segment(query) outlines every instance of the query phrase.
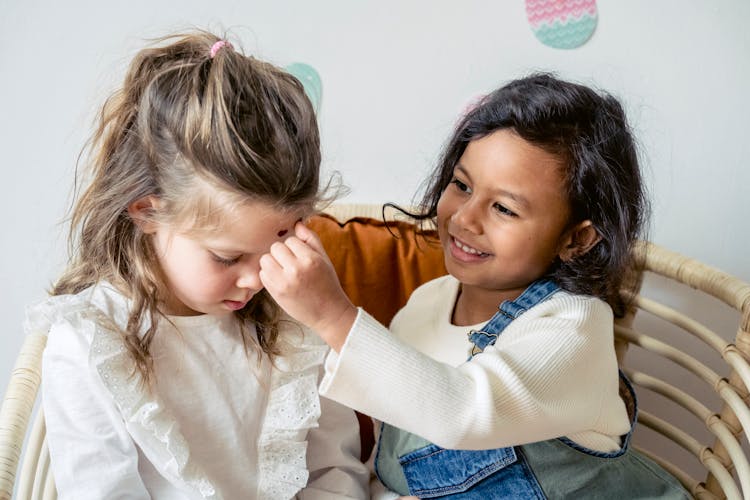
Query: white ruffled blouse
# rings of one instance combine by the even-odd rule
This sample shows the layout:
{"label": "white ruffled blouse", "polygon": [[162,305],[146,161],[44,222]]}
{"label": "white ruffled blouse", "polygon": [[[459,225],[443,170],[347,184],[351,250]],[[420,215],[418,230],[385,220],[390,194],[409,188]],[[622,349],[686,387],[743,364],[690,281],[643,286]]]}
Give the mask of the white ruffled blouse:
{"label": "white ruffled blouse", "polygon": [[358,425],[353,411],[318,396],[317,385],[322,375],[322,365],[328,349],[313,333],[290,320],[282,322],[280,336],[283,354],[272,361],[245,351],[233,316],[170,317],[161,321],[150,350],[154,359],[155,389],[146,391],[118,332],[127,322],[128,301],[109,285],[99,285],[76,295],[56,296],[28,309],[26,331],[49,333],[43,360],[42,393],[52,468],[61,499],[145,498],[168,499],[329,499],[366,498],[367,471],[359,459]]}

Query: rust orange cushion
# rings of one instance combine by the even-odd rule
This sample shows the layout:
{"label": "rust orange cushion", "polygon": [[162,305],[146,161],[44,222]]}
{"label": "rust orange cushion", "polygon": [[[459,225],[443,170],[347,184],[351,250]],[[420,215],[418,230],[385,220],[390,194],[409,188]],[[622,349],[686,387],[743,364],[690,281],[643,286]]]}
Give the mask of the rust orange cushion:
{"label": "rust orange cushion", "polygon": [[427,281],[446,274],[442,250],[438,242],[435,231],[419,231],[414,224],[401,221],[390,221],[387,226],[383,221],[370,218],[354,218],[342,223],[326,214],[312,217],[308,225],[318,233],[325,248],[331,259],[344,290],[355,305],[360,306],[382,323],[387,326],[397,311],[403,306],[414,289]]}
{"label": "rust orange cushion", "polygon": [[[307,225],[318,233],[325,248],[331,259],[344,290],[355,305],[363,308],[380,322],[387,326],[397,311],[404,306],[411,293],[420,285],[430,280],[447,274],[444,263],[443,253],[435,231],[418,231],[414,224],[400,221],[389,221],[387,226],[382,220],[363,217],[353,218],[341,223],[331,216],[323,214],[312,218]],[[372,421],[369,417],[358,413],[362,456],[363,461],[368,459],[374,444]]]}
{"label": "rust orange cushion", "polygon": [[[360,306],[387,327],[397,311],[403,306],[414,289],[427,281],[446,274],[442,250],[434,231],[418,231],[415,225],[407,222],[388,222],[388,226],[382,221],[370,218],[354,218],[342,223],[327,215],[318,215],[309,220],[308,226],[317,232],[335,268],[343,289],[356,306]],[[374,445],[372,419],[357,412],[360,427],[361,459],[367,461]]]}

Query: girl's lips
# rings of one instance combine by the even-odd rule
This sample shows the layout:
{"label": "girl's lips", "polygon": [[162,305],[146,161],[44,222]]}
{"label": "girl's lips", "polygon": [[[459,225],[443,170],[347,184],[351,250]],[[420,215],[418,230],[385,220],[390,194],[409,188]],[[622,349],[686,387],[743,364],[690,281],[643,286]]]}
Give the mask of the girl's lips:
{"label": "girl's lips", "polygon": [[234,311],[242,309],[247,303],[248,302],[243,302],[228,300],[223,301],[223,302],[229,309]]}
{"label": "girl's lips", "polygon": [[452,257],[459,261],[468,263],[481,261],[490,256],[490,254],[480,251],[451,236],[449,249]]}

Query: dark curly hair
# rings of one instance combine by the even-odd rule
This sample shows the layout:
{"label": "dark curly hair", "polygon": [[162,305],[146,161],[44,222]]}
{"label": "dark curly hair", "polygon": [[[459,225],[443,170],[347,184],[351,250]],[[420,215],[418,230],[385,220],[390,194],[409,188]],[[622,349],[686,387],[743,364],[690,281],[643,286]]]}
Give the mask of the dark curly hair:
{"label": "dark curly hair", "polygon": [[420,220],[435,220],[438,202],[452,178],[454,168],[470,142],[502,129],[511,129],[528,142],[560,157],[566,166],[566,182],[571,212],[570,225],[590,219],[602,239],[590,251],[569,261],[557,260],[546,273],[563,288],[571,292],[597,296],[608,302],[619,317],[625,312],[618,292],[631,261],[632,245],[642,234],[649,210],[634,141],[620,102],[609,94],[595,91],[586,86],[561,80],[550,74],[540,73],[512,81],[486,96],[462,118],[444,149],[437,166],[430,178],[416,214],[409,214]]}

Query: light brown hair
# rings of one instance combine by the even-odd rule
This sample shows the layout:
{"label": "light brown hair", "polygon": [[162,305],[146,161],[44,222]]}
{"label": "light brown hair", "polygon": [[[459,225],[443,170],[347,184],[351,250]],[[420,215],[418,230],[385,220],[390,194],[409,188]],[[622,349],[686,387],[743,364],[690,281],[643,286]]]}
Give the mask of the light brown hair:
{"label": "light brown hair", "polygon": [[[133,301],[124,335],[125,344],[145,382],[150,384],[152,365],[149,349],[158,323],[160,298],[165,296],[164,283],[151,241],[128,214],[128,205],[146,196],[157,196],[164,208],[152,216],[160,223],[185,225],[186,218],[200,219],[200,204],[193,195],[199,183],[217,185],[237,199],[246,197],[286,209],[311,208],[319,199],[320,139],[314,112],[300,82],[282,69],[241,53],[235,46],[223,44],[212,58],[211,49],[221,38],[204,30],[167,36],[137,53],[129,67],[123,85],[111,95],[102,108],[94,133],[88,145],[84,172],[89,182],[72,209],[69,239],[71,258],[69,265],[50,293],[54,295],[74,294],[105,280]],[[274,355],[278,328],[279,308],[265,291],[260,291],[242,311],[236,312],[246,348],[251,341],[250,328],[255,325],[260,349]]]}

